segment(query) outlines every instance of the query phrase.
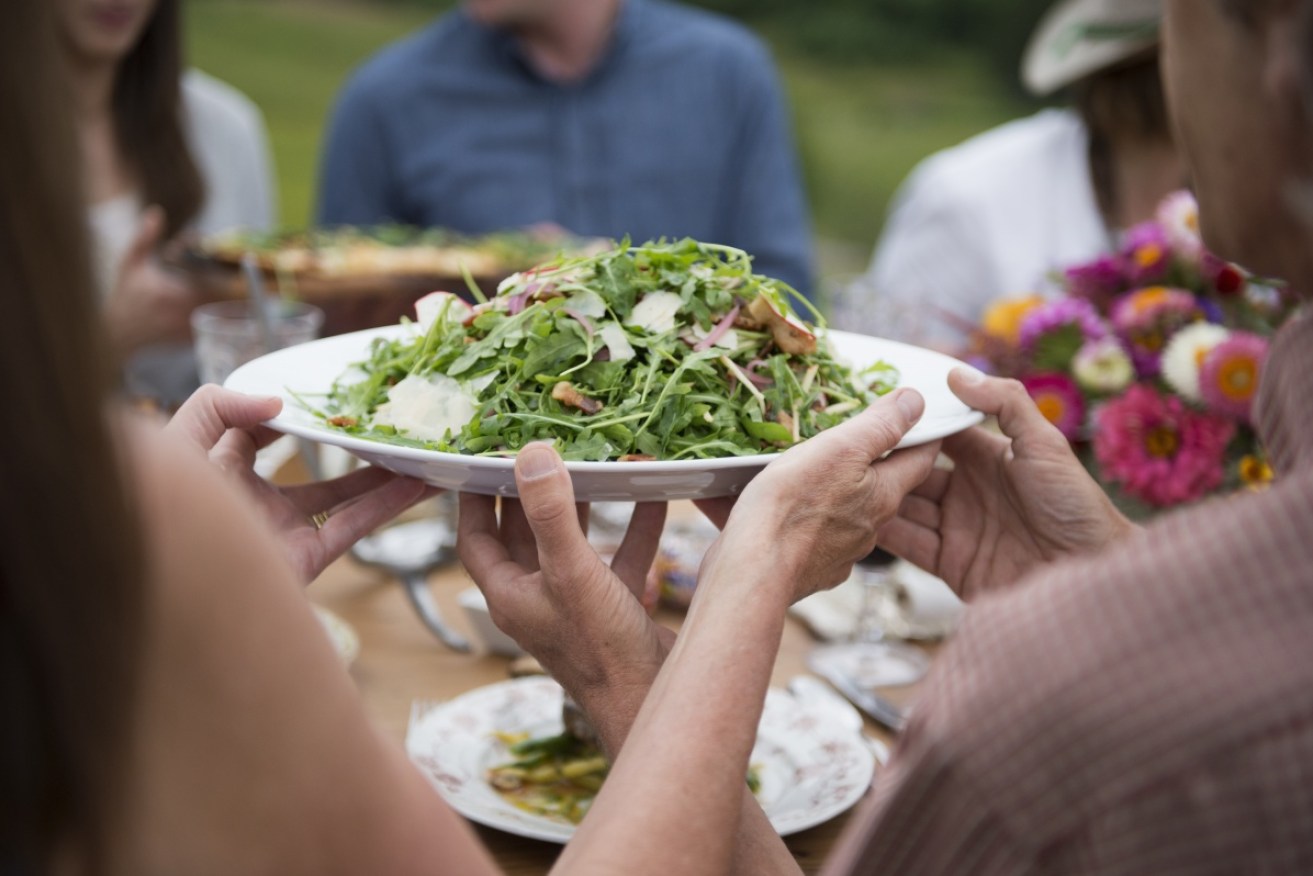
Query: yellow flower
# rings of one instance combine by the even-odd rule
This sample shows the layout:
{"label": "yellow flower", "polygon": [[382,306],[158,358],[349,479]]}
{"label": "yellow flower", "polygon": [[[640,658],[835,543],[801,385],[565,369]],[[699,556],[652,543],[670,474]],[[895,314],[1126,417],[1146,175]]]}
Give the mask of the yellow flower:
{"label": "yellow flower", "polygon": [[1023,297],[1004,299],[993,304],[986,310],[982,322],[983,329],[989,335],[1005,341],[1014,346],[1019,343],[1020,326],[1026,315],[1044,302],[1044,297],[1037,295]]}
{"label": "yellow flower", "polygon": [[1274,480],[1274,472],[1268,463],[1263,459],[1254,455],[1247,455],[1239,462],[1239,473],[1242,481],[1249,489],[1257,491],[1264,489]]}

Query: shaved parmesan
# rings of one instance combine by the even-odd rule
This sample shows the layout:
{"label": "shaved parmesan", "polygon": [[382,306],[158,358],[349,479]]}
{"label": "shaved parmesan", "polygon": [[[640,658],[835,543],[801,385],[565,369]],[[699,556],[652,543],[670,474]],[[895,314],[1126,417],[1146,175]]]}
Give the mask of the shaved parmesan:
{"label": "shaved parmesan", "polygon": [[454,437],[475,418],[476,400],[472,391],[446,375],[434,374],[423,377],[413,375],[405,378],[388,390],[388,401],[378,406],[373,420],[374,424],[391,426],[410,437],[422,440],[437,441],[445,440],[449,434]]}
{"label": "shaved parmesan", "polygon": [[611,361],[618,362],[626,361],[634,358],[635,351],[627,336],[623,327],[616,322],[608,322],[599,329],[599,334],[603,342],[610,351]]}
{"label": "shaved parmesan", "polygon": [[423,331],[427,332],[435,320],[440,317],[447,323],[461,323],[473,312],[471,306],[453,293],[439,291],[431,293],[417,300],[415,304],[416,322]]}
{"label": "shaved parmesan", "polygon": [[607,315],[607,306],[603,298],[597,293],[588,289],[581,289],[570,294],[567,307],[580,315],[594,319],[601,319]]}
{"label": "shaved parmesan", "polygon": [[676,317],[683,303],[681,296],[672,292],[656,291],[647,293],[632,310],[630,317],[626,320],[626,324],[640,327],[657,334],[672,330],[675,325]]}

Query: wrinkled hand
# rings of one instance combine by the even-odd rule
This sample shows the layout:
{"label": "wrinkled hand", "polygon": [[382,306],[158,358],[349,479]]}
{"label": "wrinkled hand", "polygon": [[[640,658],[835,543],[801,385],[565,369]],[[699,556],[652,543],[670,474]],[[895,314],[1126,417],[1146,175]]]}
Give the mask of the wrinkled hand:
{"label": "wrinkled hand", "polygon": [[956,369],[949,377],[950,388],[969,406],[997,416],[1002,436],[978,427],[944,440],[943,450],[955,463],[952,471],[937,470],[905,500],[897,516],[880,532],[880,545],[944,579],[965,598],[1014,582],[1033,567],[1065,555],[1096,550],[1135,529],[1088,474],[1061,433],[1044,418],[1020,382],[986,377],[970,369]]}
{"label": "wrinkled hand", "polygon": [[938,442],[884,455],[894,448],[925,410],[921,394],[905,388],[880,399],[861,414],[788,450],[756,477],[732,506],[725,502],[698,503],[702,510],[724,530],[703,564],[704,572],[712,562],[742,563],[755,555],[768,552],[780,578],[791,586],[790,602],[846,581],[854,563],[874,549],[878,528],[893,516],[907,493],[927,477],[938,454]]}
{"label": "wrinkled hand", "polygon": [[486,597],[494,623],[535,657],[581,703],[594,691],[618,685],[646,688],[660,667],[674,636],[651,620],[639,601],[657,549],[666,511],[665,503],[638,503],[625,536],[609,568],[589,543],[583,531],[570,477],[555,450],[548,444],[532,444],[519,451],[515,471],[520,500],[503,499],[500,523],[494,497],[461,494],[457,549],[463,564]]}
{"label": "wrinkled hand", "polygon": [[110,334],[116,350],[125,357],[144,346],[161,342],[183,342],[189,337],[189,314],[197,302],[197,295],[191,286],[180,277],[161,266],[156,255],[166,227],[165,214],[159,206],[151,206],[144,212],[136,235],[125,255],[113,288],[106,302],[105,314]]}
{"label": "wrinkled hand", "polygon": [[[303,581],[307,584],[362,537],[416,503],[439,492],[420,481],[371,467],[357,470],[333,480],[278,488],[254,472],[256,452],[281,435],[259,424],[280,412],[281,399],[252,397],[206,384],[187,400],[164,429],[200,449],[217,466],[240,482],[259,505],[281,539],[286,554]],[[313,524],[311,517],[322,512],[330,514],[320,529]]]}

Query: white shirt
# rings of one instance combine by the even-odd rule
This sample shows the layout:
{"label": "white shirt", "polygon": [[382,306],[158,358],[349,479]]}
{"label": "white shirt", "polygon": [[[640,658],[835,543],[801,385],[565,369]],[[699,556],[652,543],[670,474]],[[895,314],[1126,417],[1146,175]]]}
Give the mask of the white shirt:
{"label": "white shirt", "polygon": [[[259,109],[240,91],[194,68],[183,75],[182,88],[184,134],[207,192],[201,210],[189,227],[204,235],[239,227],[267,229],[274,225],[275,213],[273,174],[266,130]],[[136,233],[144,207],[137,193],[130,193],[93,205],[90,210],[93,238],[96,242],[98,279],[103,290],[111,288],[124,254]]]}
{"label": "white shirt", "polygon": [[966,336],[953,318],[977,325],[986,307],[999,298],[1033,293],[1054,294],[1058,290],[1049,275],[1107,252],[1114,241],[1098,209],[1088,164],[1088,134],[1081,119],[1072,111],[1050,109],[989,131],[923,160],[901,187],[863,283],[873,297],[867,311],[876,316],[898,311],[902,339],[945,349],[961,349]]}
{"label": "white shirt", "polygon": [[265,125],[260,111],[252,101],[236,89],[194,68],[184,75],[182,86],[188,144],[198,164],[207,192],[205,203],[192,225],[202,236],[239,227],[267,230],[275,223],[275,196],[272,164]]}
{"label": "white shirt", "polygon": [[[273,174],[266,129],[259,109],[242,92],[196,69],[186,72],[181,83],[184,133],[206,189],[202,210],[188,227],[203,235],[239,227],[270,229],[275,222],[275,208]],[[124,256],[136,234],[145,205],[135,191],[91,206],[89,216],[95,248],[97,281],[104,296],[112,289]],[[128,365],[126,377],[130,393],[148,395],[170,401],[182,401],[198,383],[189,348],[170,345],[141,351]]]}

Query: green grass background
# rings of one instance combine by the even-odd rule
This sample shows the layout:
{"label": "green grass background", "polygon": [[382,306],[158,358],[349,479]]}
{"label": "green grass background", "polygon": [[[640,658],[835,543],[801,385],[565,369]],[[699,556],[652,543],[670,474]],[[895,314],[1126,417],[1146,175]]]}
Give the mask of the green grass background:
{"label": "green grass background", "polygon": [[[869,256],[895,188],[920,157],[1029,110],[1008,82],[1000,81],[983,59],[963,50],[929,52],[926,57],[897,63],[838,61],[792,44],[787,33],[768,33],[788,93],[815,226],[822,276],[833,276],[861,269]],[[321,134],[336,92],[354,68],[383,45],[421,27],[434,13],[406,4],[295,0],[192,0],[186,8],[189,62],[241,89],[260,106],[268,123],[279,184],[280,221],[287,226],[305,226],[312,216]]]}

